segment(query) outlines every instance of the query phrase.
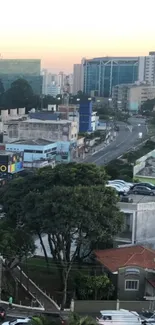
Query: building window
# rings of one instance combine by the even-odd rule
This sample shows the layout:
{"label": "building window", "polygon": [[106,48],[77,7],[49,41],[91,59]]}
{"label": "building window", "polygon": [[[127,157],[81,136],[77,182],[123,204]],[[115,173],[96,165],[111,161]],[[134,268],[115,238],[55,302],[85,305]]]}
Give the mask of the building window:
{"label": "building window", "polygon": [[125,291],[138,291],[139,287],[139,280],[125,280]]}

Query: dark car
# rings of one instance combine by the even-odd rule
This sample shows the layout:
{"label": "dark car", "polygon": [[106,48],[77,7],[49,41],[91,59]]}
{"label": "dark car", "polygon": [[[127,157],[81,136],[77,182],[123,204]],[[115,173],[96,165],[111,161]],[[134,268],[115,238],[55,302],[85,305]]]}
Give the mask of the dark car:
{"label": "dark car", "polygon": [[3,321],[4,320],[6,316],[6,312],[4,308],[0,306],[0,320]]}
{"label": "dark car", "polygon": [[136,186],[146,186],[146,187],[151,189],[154,190],[155,190],[155,185],[150,183],[138,183],[134,184],[131,188],[132,189]]}
{"label": "dark car", "polygon": [[153,189],[151,189],[145,186],[135,186],[131,189],[130,190],[130,194],[139,194],[143,195],[154,196],[155,194],[155,190]]}
{"label": "dark car", "polygon": [[54,325],[67,325],[68,323],[69,314],[66,312],[51,312],[45,311],[38,315],[38,316],[42,316],[44,317]]}

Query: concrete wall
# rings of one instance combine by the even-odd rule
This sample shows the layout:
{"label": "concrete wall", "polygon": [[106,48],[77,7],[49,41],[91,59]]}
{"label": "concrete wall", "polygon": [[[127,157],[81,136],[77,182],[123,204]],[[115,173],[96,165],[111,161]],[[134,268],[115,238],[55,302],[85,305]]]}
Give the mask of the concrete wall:
{"label": "concrete wall", "polygon": [[[88,313],[90,315],[94,315],[98,316],[99,311],[101,310],[116,309],[116,301],[90,301],[84,300],[86,301],[75,300],[74,309],[75,312],[79,313],[84,314]],[[149,301],[120,301],[120,308],[134,311],[141,312],[143,308],[147,310],[148,310],[150,305]]]}
{"label": "concrete wall", "polygon": [[136,239],[137,243],[146,243],[150,244],[154,249],[155,247],[155,221],[155,202],[150,202],[148,203],[140,203],[137,205],[137,209],[136,228]]}

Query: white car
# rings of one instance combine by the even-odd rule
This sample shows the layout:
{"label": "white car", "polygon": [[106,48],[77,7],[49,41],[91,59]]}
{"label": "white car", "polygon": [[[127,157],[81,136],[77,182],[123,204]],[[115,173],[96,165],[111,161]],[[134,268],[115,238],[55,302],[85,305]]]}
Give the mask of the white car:
{"label": "white car", "polygon": [[132,188],[130,187],[134,185],[132,183],[124,182],[126,181],[117,180],[113,180],[108,182],[110,184],[117,184],[122,186],[128,189]]}
{"label": "white car", "polygon": [[25,324],[30,322],[31,318],[27,317],[28,318],[21,318],[15,319],[17,320],[3,322],[2,325],[25,325]]}

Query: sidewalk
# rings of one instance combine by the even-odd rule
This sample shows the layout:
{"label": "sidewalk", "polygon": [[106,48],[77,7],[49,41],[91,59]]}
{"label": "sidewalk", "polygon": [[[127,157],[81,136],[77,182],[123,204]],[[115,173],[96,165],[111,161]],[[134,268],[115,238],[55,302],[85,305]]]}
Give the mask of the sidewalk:
{"label": "sidewalk", "polygon": [[97,145],[93,147],[92,147],[90,152],[84,154],[84,157],[75,158],[74,161],[74,162],[81,163],[79,162],[84,162],[86,159],[102,150],[108,146],[112,141],[114,141],[117,135],[116,133],[116,136],[114,136],[115,132],[113,131],[111,131],[111,133],[110,137],[114,138],[110,140],[110,138],[108,138],[103,142],[98,145]]}

